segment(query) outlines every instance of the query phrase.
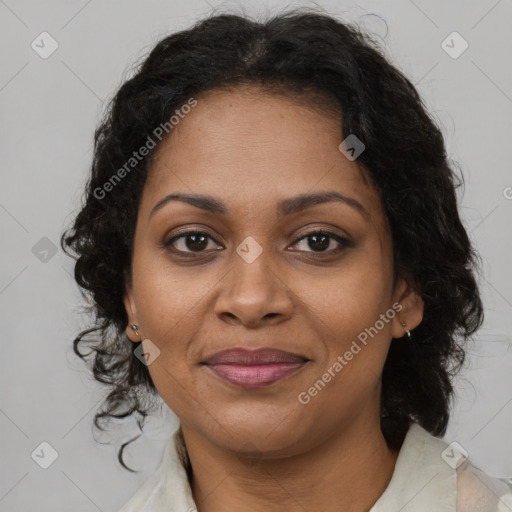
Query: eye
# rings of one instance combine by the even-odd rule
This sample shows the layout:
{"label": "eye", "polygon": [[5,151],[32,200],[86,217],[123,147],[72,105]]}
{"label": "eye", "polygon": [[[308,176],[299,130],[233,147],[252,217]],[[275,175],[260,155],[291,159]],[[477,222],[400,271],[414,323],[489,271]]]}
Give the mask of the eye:
{"label": "eye", "polygon": [[[171,248],[172,252],[190,255],[204,253],[222,249],[222,246],[205,231],[192,230],[173,236],[162,244],[166,248]],[[313,231],[299,238],[291,247],[297,246],[299,251],[316,253],[320,255],[323,253],[334,254],[341,252],[344,248],[354,246],[350,240],[339,235],[328,231]],[[211,247],[211,242],[217,244],[217,247]]]}
{"label": "eye", "polygon": [[212,237],[205,232],[197,231],[188,231],[175,236],[164,242],[163,247],[172,247],[175,252],[182,253],[203,253],[208,247],[210,241],[217,243]]}
{"label": "eye", "polygon": [[[316,253],[337,253],[341,251],[346,247],[352,247],[353,245],[350,240],[332,232],[324,231],[312,231],[304,236],[294,243],[294,247],[302,243],[303,248],[298,250]],[[313,250],[309,251],[303,247],[306,246]]]}

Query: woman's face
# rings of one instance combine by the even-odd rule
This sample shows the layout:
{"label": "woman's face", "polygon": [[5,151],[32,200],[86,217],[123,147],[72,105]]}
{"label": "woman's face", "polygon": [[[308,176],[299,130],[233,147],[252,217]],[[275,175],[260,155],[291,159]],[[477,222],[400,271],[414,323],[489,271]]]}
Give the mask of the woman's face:
{"label": "woman's face", "polygon": [[[127,286],[125,304],[130,322],[138,325],[145,352],[152,354],[148,370],[161,397],[180,419],[183,427],[220,447],[239,451],[248,443],[268,455],[293,454],[317,445],[335,432],[365,424],[378,424],[381,375],[391,338],[404,335],[403,320],[411,330],[422,320],[422,300],[401,281],[392,287],[393,270],[391,236],[378,194],[367,184],[357,166],[340,152],[341,121],[281,96],[271,96],[247,87],[229,91],[215,91],[198,98],[198,104],[174,127],[169,138],[160,144],[140,202],[135,236],[131,286]],[[257,368],[231,364],[214,365],[210,358],[218,352],[233,348],[281,350],[300,356],[300,363],[262,364]],[[197,197],[190,199],[160,201],[172,194]],[[317,194],[329,196],[312,201],[307,198]],[[141,340],[128,328],[131,341]]]}

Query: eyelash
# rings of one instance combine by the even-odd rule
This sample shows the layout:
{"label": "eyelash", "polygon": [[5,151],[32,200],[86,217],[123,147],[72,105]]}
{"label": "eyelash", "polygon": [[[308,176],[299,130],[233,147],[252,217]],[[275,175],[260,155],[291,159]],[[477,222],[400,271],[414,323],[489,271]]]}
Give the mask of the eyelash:
{"label": "eyelash", "polygon": [[[297,244],[303,240],[307,239],[316,235],[323,235],[333,239],[343,247],[332,250],[320,251],[298,251],[300,252],[304,252],[312,254],[314,258],[322,257],[324,255],[331,255],[339,253],[348,247],[353,247],[353,243],[348,239],[343,237],[338,234],[325,230],[318,230],[309,232],[303,235],[292,244],[292,246]],[[174,236],[163,243],[163,248],[170,248],[174,242],[182,238],[193,235],[205,235],[209,239],[220,245],[217,241],[206,232],[195,230],[190,230]],[[174,252],[180,255],[188,254],[189,255],[198,255],[206,253],[208,251],[182,251],[174,249],[170,249]],[[197,257],[195,256],[183,256],[186,257]]]}

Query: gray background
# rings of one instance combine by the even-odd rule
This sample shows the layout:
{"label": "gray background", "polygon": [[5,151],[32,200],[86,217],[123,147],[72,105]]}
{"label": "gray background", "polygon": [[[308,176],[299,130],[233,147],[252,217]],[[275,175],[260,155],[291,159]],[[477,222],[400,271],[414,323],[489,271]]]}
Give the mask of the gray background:
{"label": "gray background", "polygon": [[[88,326],[88,318],[80,313],[82,299],[71,276],[72,263],[57,246],[61,232],[77,210],[92,155],[93,132],[105,104],[123,80],[126,71],[166,34],[184,27],[215,10],[267,14],[304,4],[262,1],[218,3],[214,0],[163,1],[75,0],[28,1],[0,0],[0,37],[2,64],[0,71],[1,153],[0,222],[2,229],[0,301],[2,343],[0,421],[1,436],[0,511],[116,511],[158,467],[163,446],[177,421],[164,404],[161,414],[148,422],[147,434],[131,445],[125,460],[141,473],[128,473],[116,462],[116,450],[127,436],[137,432],[133,423],[102,435],[94,439],[91,424],[94,412],[107,390],[95,383],[80,360],[71,351],[71,341],[79,329]],[[512,177],[510,162],[512,102],[511,39],[512,4],[511,0],[455,1],[410,0],[342,2],[338,0],[319,2],[328,13],[352,20],[381,35],[388,57],[413,80],[442,128],[450,157],[460,164],[467,182],[464,194],[460,193],[462,216],[484,260],[484,276],[480,282],[486,309],[486,322],[470,351],[467,367],[457,380],[457,400],[446,439],[459,442],[469,453],[473,463],[494,476],[512,477],[512,349],[512,275],[510,271],[512,204]],[[45,440],[58,452],[59,457],[48,469],[42,469],[30,455]],[[45,30],[59,43],[56,51],[44,60],[30,45]],[[441,43],[455,30],[470,44],[458,59],[448,55]],[[452,52],[461,49],[460,41],[447,39]]]}

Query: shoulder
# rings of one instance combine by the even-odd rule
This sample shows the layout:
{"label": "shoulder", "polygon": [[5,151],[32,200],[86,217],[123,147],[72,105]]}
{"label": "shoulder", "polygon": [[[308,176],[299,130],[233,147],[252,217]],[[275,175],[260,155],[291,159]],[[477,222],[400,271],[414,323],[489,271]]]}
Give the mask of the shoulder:
{"label": "shoulder", "polygon": [[118,512],[142,512],[191,511],[196,509],[188,479],[184,456],[184,448],[179,427],[170,437],[165,447],[160,465],[150,478],[140,487]]}
{"label": "shoulder", "polygon": [[502,481],[489,476],[472,465],[465,452],[459,450],[457,443],[447,443],[444,439],[434,436],[416,423],[411,423],[400,450],[392,477],[385,491],[374,505],[370,512],[395,512],[399,510],[415,512],[512,512],[512,488]]}
{"label": "shoulder", "polygon": [[512,512],[512,488],[500,479],[494,478],[486,474],[472,465],[469,461],[467,461],[457,468],[457,512]]}
{"label": "shoulder", "polygon": [[[512,512],[512,486],[497,478],[492,477],[474,466],[463,450],[459,451],[458,443],[450,443],[437,437],[433,436],[417,424],[412,424],[408,435],[409,439],[407,449],[412,450],[420,464],[416,464],[410,471],[419,469],[423,475],[426,467],[430,467],[441,479],[437,485],[430,486],[432,491],[437,495],[440,500],[446,499],[446,505],[450,504],[449,496],[455,495],[455,512]],[[446,510],[452,510],[448,505]],[[418,447],[422,448],[418,453]],[[435,480],[431,483],[435,484]]]}

